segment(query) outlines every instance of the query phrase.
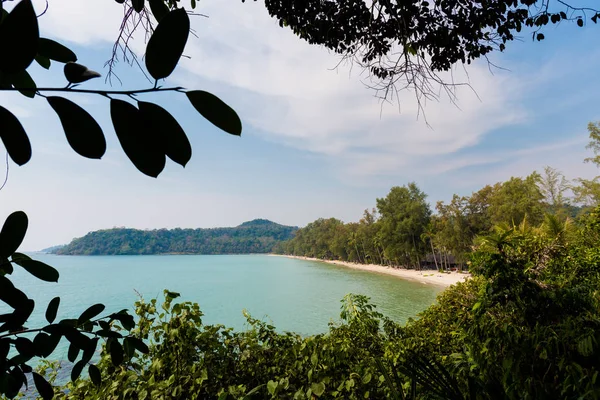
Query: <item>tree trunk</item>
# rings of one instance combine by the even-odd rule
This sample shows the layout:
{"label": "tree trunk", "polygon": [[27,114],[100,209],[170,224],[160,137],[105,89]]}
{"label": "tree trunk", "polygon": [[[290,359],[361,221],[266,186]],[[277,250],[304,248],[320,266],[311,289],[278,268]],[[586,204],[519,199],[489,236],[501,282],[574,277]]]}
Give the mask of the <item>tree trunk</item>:
{"label": "tree trunk", "polygon": [[431,239],[430,241],[431,247],[435,265],[436,266],[436,270],[440,270],[438,266],[437,259],[436,260],[435,250],[433,245],[433,241]]}

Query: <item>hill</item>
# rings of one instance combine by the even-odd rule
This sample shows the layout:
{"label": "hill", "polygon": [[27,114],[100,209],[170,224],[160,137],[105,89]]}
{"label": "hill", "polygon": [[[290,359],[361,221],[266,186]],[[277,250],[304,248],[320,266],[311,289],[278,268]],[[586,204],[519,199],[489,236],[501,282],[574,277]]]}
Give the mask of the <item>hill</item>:
{"label": "hill", "polygon": [[80,238],[76,238],[70,243],[53,251],[54,254],[67,255],[144,255],[178,253],[185,254],[237,254],[266,253],[271,252],[275,245],[292,237],[297,227],[281,225],[264,219],[251,220],[236,227],[224,228],[196,229],[173,229],[143,230],[123,228],[116,228],[91,232]]}

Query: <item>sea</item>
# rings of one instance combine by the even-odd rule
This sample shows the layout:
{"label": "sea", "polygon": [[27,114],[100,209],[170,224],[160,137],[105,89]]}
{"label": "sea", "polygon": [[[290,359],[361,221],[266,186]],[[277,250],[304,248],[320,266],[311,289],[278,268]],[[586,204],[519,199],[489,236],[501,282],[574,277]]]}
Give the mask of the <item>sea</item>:
{"label": "sea", "polygon": [[[17,266],[10,277],[15,285],[36,301],[36,308],[27,325],[31,328],[46,324],[44,317],[46,306],[52,298],[59,296],[61,300],[57,319],[76,318],[88,307],[96,303],[103,303],[106,307],[105,314],[125,309],[133,310],[134,303],[140,296],[147,300],[154,298],[161,300],[165,289],[182,294],[178,301],[192,301],[198,303],[204,314],[204,324],[221,324],[240,330],[248,328],[242,310],[247,310],[252,316],[269,322],[282,332],[291,331],[307,335],[327,332],[329,322],[339,321],[341,301],[347,293],[366,295],[382,314],[403,324],[433,303],[441,288],[392,276],[363,271],[325,263],[265,255],[161,255],[139,256],[62,256],[38,253],[28,253],[31,257],[55,267],[61,273],[58,283],[41,282]],[[67,360],[67,342],[63,341],[51,358],[57,360]],[[0,314],[9,310],[5,304],[0,303]]]}

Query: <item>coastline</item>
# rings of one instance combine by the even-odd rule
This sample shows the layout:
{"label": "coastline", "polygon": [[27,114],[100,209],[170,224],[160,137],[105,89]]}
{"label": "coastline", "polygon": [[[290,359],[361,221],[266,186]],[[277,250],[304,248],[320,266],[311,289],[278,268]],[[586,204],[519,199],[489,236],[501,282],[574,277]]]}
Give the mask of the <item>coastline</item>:
{"label": "coastline", "polygon": [[394,268],[386,266],[371,264],[361,264],[343,261],[333,260],[323,260],[315,258],[288,255],[270,254],[272,256],[277,256],[310,261],[321,262],[365,271],[395,276],[402,279],[416,281],[425,284],[431,284],[444,287],[448,287],[459,282],[466,281],[471,275],[468,273],[453,272],[449,273],[441,273],[435,270],[431,270],[419,271],[411,269],[406,269]]}

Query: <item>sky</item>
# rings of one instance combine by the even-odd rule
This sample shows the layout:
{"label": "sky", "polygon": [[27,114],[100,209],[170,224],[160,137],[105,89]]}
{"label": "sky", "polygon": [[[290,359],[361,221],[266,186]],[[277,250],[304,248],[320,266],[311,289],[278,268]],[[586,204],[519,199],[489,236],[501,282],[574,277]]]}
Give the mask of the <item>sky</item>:
{"label": "sky", "polygon": [[[185,168],[170,161],[157,180],[139,173],[124,155],[111,126],[107,99],[98,96],[70,95],[99,121],[107,138],[108,149],[101,161],[79,157],[68,145],[58,119],[43,98],[29,99],[14,93],[0,93],[0,103],[18,116],[32,141],[33,155],[30,162],[21,168],[10,161],[7,185],[0,192],[0,222],[13,211],[22,210],[29,215],[29,230],[21,249],[29,251],[66,243],[93,230],[117,227],[154,228],[235,226],[258,217],[301,227],[320,217],[335,217],[347,222],[359,220],[364,209],[375,207],[376,198],[383,197],[393,188],[415,180],[433,205],[439,200],[449,200],[453,194],[469,195],[483,186],[552,166],[571,178],[597,176],[598,170],[582,160],[591,154],[584,148],[588,140],[587,122],[600,120],[598,27],[591,24],[582,29],[566,24],[546,28],[544,42],[533,42],[527,33],[518,41],[509,44],[506,53],[492,54],[490,60],[503,69],[491,68],[484,62],[454,69],[455,78],[472,86],[460,88],[456,105],[446,98],[425,104],[425,122],[412,93],[401,92],[396,103],[382,103],[367,86],[367,77],[357,68],[339,64],[340,57],[323,48],[303,42],[269,16],[262,2],[203,0],[196,11],[209,17],[192,16],[192,35],[177,70],[162,84],[209,91],[236,109],[243,123],[242,137],[229,136],[203,119],[181,94],[151,94],[144,98],[166,107],[181,123],[192,143],[193,157]],[[104,76],[81,87],[110,89],[103,64],[109,58],[124,10],[117,3],[104,0],[53,0],[40,21],[41,34],[67,45],[78,55],[78,61]],[[151,86],[138,69],[121,62],[116,70],[123,83],[112,81],[114,91]],[[49,72],[33,65],[30,70],[39,87],[65,86],[61,64],[54,63]],[[144,42],[141,34],[132,46],[143,57]],[[44,10],[44,0],[33,0],[37,11]],[[0,145],[0,160],[4,160],[5,152]],[[1,162],[0,177],[7,171]]]}

